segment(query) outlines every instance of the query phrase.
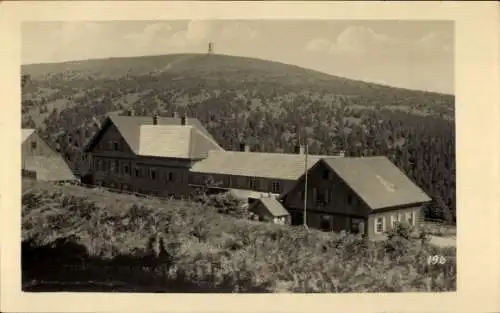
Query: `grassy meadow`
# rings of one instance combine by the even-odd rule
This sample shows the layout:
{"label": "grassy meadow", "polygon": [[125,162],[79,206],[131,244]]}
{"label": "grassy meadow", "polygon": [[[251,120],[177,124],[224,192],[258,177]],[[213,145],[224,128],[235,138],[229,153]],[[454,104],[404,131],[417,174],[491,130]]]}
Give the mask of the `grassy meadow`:
{"label": "grassy meadow", "polygon": [[[154,199],[115,193],[105,190],[24,180],[22,200],[22,267],[24,291],[215,292],[288,292],[311,293],[325,292],[334,293],[357,292],[419,292],[456,291],[456,248],[438,248],[430,245],[426,239],[410,239],[401,231],[391,234],[386,241],[373,242],[351,235],[343,235],[257,222],[244,218],[238,218],[230,211],[223,212],[214,205],[191,201]],[[444,255],[443,264],[429,264],[428,258],[433,255]]]}

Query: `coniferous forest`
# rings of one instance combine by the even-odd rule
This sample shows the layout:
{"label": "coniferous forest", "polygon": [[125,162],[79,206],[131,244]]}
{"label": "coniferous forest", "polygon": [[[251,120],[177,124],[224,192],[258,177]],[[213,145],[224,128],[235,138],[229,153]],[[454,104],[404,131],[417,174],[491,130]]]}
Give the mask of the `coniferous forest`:
{"label": "coniferous forest", "polygon": [[343,150],[347,156],[386,155],[434,199],[426,210],[426,217],[454,222],[456,217],[455,184],[455,143],[454,96],[420,91],[414,91],[351,80],[293,66],[269,61],[219,55],[187,54],[181,55],[95,60],[73,63],[29,65],[22,68],[22,127],[37,128],[42,136],[61,153],[76,172],[82,175],[86,173],[86,161],[81,152],[84,145],[97,129],[96,121],[102,121],[107,114],[123,114],[123,110],[133,109],[136,115],[151,115],[156,111],[168,117],[174,112],[198,118],[225,149],[238,149],[240,141],[245,141],[255,151],[278,152],[292,152],[298,142],[308,144],[310,154],[335,154]]}

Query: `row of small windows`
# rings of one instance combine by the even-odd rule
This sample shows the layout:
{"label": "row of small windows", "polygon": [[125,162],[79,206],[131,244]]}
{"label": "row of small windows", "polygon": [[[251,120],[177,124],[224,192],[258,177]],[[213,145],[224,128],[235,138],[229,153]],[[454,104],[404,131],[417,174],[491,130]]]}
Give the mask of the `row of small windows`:
{"label": "row of small windows", "polygon": [[[397,213],[390,216],[391,225],[391,229],[392,228],[396,227],[397,223],[403,222],[403,216],[405,220],[410,226],[415,226],[416,224],[416,212],[407,212],[405,213]],[[375,233],[382,233],[388,230],[386,226],[385,219],[384,217],[377,217],[375,220]]]}
{"label": "row of small windows", "polygon": [[[222,187],[233,187],[248,188],[254,190],[259,190],[258,178],[254,177],[237,177],[235,178],[230,176],[226,176],[222,178],[223,182],[218,181],[218,179],[208,175],[197,174],[199,175],[194,176],[194,184],[204,184],[208,182],[212,182],[217,185],[219,183],[223,183]],[[281,193],[282,189],[281,181],[273,181],[271,184],[271,191],[274,193]],[[263,180],[261,183],[265,181]]]}
{"label": "row of small windows", "polygon": [[[95,166],[96,170],[101,171],[109,171],[117,174],[121,173],[125,175],[131,175],[135,177],[148,177],[152,180],[156,180],[160,179],[160,170],[153,168],[145,169],[147,168],[135,167],[131,168],[128,162],[122,163],[120,172],[120,162],[117,160],[103,160],[97,159]],[[164,177],[166,181],[175,181],[175,173],[171,172],[166,172]]]}
{"label": "row of small windows", "polygon": [[[312,201],[317,204],[327,204],[331,203],[334,199],[334,190],[330,190],[328,189],[324,190],[313,187],[312,190]],[[349,206],[353,206],[357,204],[356,202],[356,198],[354,197],[350,194],[348,194],[346,198],[346,201]],[[305,192],[303,189],[301,192],[301,199],[304,200],[305,196]]]}
{"label": "row of small windows", "polygon": [[121,142],[116,140],[112,140],[108,141],[101,141],[99,144],[100,148],[104,150],[117,151],[121,151],[123,146]]}

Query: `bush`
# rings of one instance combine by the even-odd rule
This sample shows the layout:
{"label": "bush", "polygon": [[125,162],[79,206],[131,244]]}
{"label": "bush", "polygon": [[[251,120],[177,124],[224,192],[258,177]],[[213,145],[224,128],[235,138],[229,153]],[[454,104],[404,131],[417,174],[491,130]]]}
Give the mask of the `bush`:
{"label": "bush", "polygon": [[[442,254],[454,261],[455,249],[441,249],[415,241],[408,236],[408,229],[403,226],[388,234],[387,242],[373,242],[351,234],[342,235],[279,225],[258,223],[221,214],[210,208],[204,210],[200,203],[192,203],[175,200],[162,200],[146,199],[76,187],[33,184],[23,195],[23,240],[36,250],[46,244],[50,245],[61,238],[84,247],[88,255],[83,262],[65,258],[66,265],[72,268],[72,274],[61,274],[53,279],[65,277],[76,282],[80,276],[85,281],[91,278],[109,283],[127,282],[135,287],[156,285],[161,290],[178,291],[183,290],[198,291],[202,290],[244,292],[367,292],[456,290],[456,274],[454,262],[432,267],[426,265],[428,255]],[[58,270],[48,260],[42,270],[37,270],[37,262],[33,260],[22,268],[35,279]]]}

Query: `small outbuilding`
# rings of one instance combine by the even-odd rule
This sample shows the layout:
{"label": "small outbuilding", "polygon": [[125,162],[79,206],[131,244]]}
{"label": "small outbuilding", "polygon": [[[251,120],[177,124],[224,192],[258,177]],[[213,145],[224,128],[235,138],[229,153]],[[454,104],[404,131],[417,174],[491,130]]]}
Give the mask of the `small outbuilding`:
{"label": "small outbuilding", "polygon": [[249,211],[259,217],[259,220],[267,222],[271,222],[277,224],[285,225],[289,225],[291,221],[291,217],[289,213],[277,199],[276,197],[271,196],[267,196],[255,200],[249,207]]}
{"label": "small outbuilding", "polygon": [[21,136],[21,154],[22,159],[21,170],[22,177],[25,178],[46,181],[77,181],[77,179],[68,165],[63,158],[46,143],[42,139],[36,132],[34,129],[22,129]]}

